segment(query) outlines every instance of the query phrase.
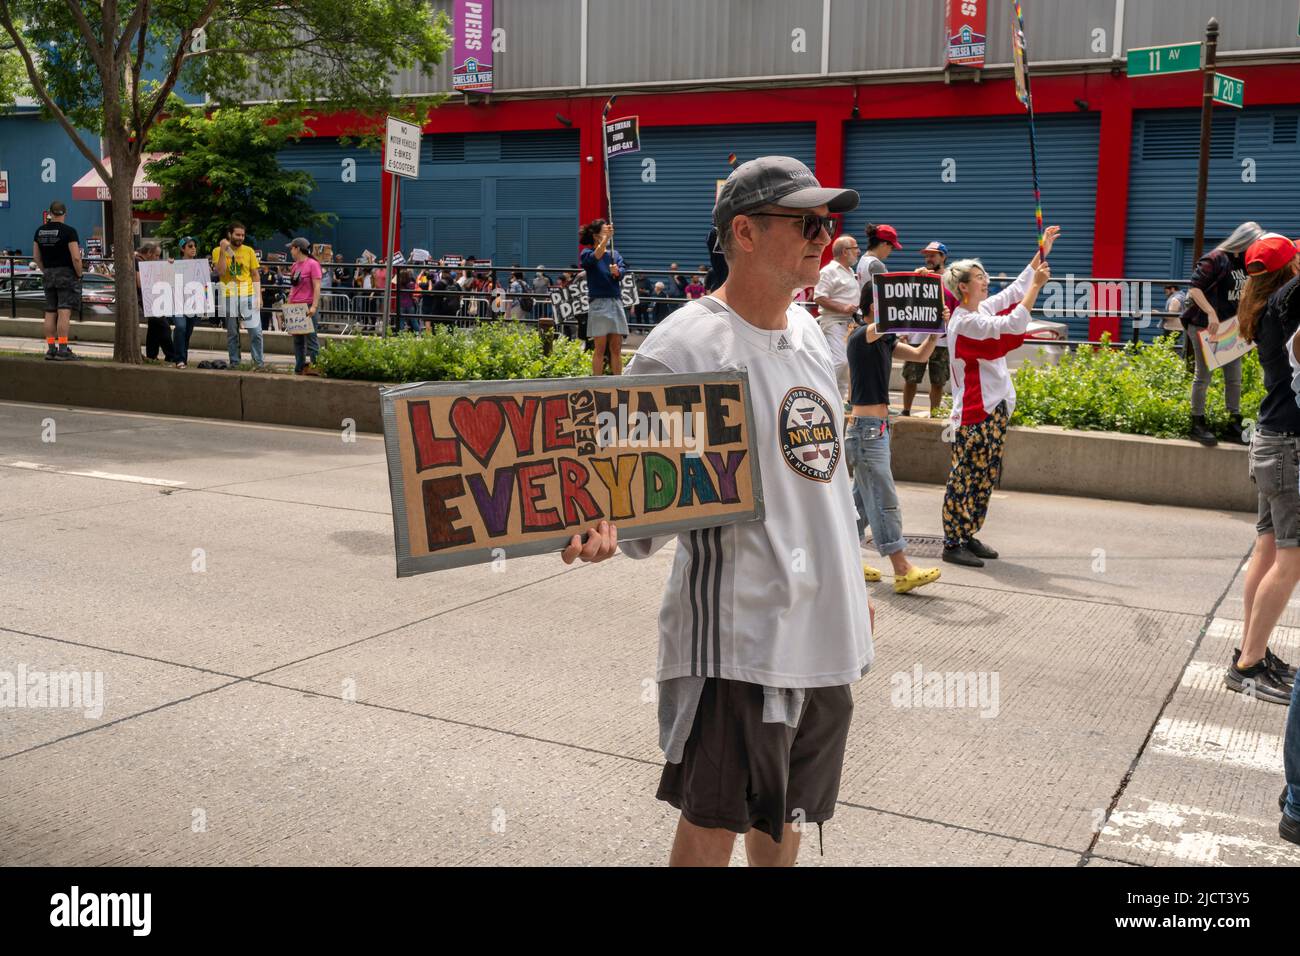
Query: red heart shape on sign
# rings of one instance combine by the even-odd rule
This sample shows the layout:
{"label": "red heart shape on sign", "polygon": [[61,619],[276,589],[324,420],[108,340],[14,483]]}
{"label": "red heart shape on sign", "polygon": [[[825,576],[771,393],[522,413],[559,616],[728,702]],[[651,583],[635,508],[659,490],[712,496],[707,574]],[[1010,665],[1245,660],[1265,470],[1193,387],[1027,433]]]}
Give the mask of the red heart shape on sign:
{"label": "red heart shape on sign", "polygon": [[492,398],[473,400],[463,397],[455,400],[450,409],[450,419],[454,430],[465,446],[482,465],[486,466],[503,434],[505,423],[504,416],[499,402]]}

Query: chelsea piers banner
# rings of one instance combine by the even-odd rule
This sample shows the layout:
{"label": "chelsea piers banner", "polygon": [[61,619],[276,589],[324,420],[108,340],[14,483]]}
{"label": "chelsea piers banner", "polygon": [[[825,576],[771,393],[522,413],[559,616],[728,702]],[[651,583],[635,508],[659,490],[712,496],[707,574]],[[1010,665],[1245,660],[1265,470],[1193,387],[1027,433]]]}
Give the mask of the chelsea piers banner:
{"label": "chelsea piers banner", "polygon": [[384,389],[381,394],[399,577],[491,560],[563,550],[573,535],[604,519],[616,523],[620,539],[626,540],[763,518],[764,510],[757,459],[751,452],[751,405],[746,371],[701,374],[416,384]]}

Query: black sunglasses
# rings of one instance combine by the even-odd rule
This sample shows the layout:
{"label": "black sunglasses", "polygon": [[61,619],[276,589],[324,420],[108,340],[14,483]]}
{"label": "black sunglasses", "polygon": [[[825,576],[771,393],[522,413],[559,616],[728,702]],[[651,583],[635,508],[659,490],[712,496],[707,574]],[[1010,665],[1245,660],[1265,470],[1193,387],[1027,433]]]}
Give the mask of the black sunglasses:
{"label": "black sunglasses", "polygon": [[810,213],[800,215],[780,214],[765,212],[746,213],[745,215],[802,220],[802,234],[804,239],[810,241],[815,240],[824,228],[830,237],[835,234],[837,223],[840,217],[833,215],[824,216]]}

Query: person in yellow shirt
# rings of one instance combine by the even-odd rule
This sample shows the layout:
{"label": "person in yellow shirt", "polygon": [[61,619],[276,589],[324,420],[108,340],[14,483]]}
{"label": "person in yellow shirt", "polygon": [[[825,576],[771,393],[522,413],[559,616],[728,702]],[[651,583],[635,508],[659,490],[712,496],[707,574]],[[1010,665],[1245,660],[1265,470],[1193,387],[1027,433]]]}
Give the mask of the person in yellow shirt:
{"label": "person in yellow shirt", "polygon": [[254,364],[260,369],[263,365],[263,338],[258,305],[261,300],[260,265],[253,249],[245,244],[246,228],[241,222],[233,222],[227,227],[226,236],[212,253],[211,260],[218,279],[219,313],[225,320],[230,367],[237,367],[240,361],[240,324],[244,324],[250,336],[250,350]]}

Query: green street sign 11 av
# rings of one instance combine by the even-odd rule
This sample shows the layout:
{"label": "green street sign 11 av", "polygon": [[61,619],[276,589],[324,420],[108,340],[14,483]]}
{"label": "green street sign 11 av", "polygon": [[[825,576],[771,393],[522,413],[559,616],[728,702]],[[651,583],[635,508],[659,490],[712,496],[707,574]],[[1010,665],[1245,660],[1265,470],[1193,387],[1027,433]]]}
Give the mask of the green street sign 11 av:
{"label": "green street sign 11 av", "polygon": [[1201,69],[1201,43],[1193,42],[1174,45],[1132,49],[1127,53],[1127,70],[1130,77],[1158,75],[1195,71]]}
{"label": "green street sign 11 av", "polygon": [[1241,109],[1244,101],[1244,81],[1222,74],[1216,73],[1214,87],[1213,102]]}

